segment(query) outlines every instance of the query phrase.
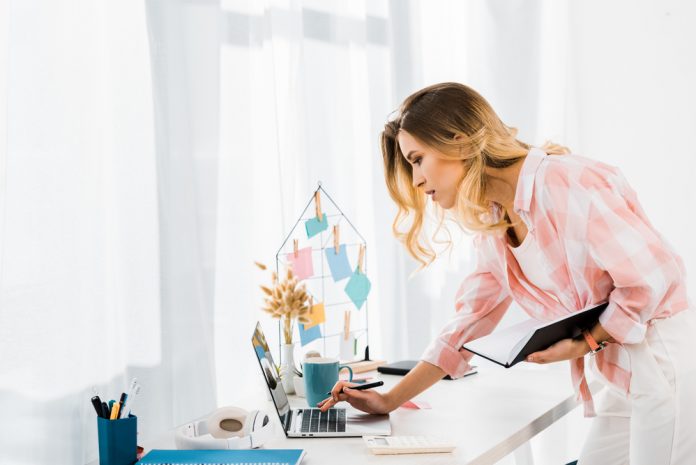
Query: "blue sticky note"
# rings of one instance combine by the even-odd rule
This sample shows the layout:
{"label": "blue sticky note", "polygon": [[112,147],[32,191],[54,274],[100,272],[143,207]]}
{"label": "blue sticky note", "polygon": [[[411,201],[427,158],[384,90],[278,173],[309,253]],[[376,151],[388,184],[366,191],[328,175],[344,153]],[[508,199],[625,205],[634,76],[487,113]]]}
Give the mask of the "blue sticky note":
{"label": "blue sticky note", "polygon": [[326,248],[325,251],[326,256],[334,282],[336,282],[351,276],[352,272],[348,259],[346,251],[346,244],[341,244],[337,254],[334,247]]}
{"label": "blue sticky note", "polygon": [[300,323],[299,322],[298,327],[301,341],[301,345],[304,346],[317,339],[321,338],[320,326],[316,325],[306,330],[304,324]]}
{"label": "blue sticky note", "polygon": [[322,216],[321,222],[315,217],[305,222],[305,225],[308,238],[312,237],[327,229],[328,229],[328,221],[325,212]]}
{"label": "blue sticky note", "polygon": [[366,300],[371,288],[371,284],[367,276],[357,269],[347,284],[344,290],[359,311]]}

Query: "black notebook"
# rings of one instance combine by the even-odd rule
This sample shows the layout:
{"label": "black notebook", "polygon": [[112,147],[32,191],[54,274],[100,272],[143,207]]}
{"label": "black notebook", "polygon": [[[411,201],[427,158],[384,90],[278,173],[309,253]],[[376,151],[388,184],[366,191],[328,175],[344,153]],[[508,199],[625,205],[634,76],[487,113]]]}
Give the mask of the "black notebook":
{"label": "black notebook", "polygon": [[466,343],[463,348],[475,354],[508,368],[526,359],[528,355],[547,348],[560,340],[579,336],[584,329],[590,329],[597,321],[600,314],[607,307],[607,303],[598,306],[587,308],[552,321],[546,322],[531,319]]}
{"label": "black notebook", "polygon": [[[383,365],[377,368],[377,371],[384,374],[400,375],[403,376],[407,374],[412,369],[416,366],[419,361],[415,360],[403,360],[405,361],[400,361],[389,364]],[[476,366],[472,366],[469,371],[464,374],[463,377],[469,376],[477,373]],[[452,380],[452,378],[447,374],[443,379]]]}

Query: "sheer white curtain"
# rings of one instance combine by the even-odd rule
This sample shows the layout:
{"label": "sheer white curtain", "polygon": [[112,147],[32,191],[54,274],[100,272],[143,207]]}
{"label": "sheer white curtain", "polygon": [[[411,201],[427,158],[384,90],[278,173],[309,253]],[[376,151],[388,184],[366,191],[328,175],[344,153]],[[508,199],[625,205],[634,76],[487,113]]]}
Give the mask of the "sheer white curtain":
{"label": "sheer white curtain", "polygon": [[[373,286],[370,303],[371,353],[392,360],[417,357],[452,313],[455,289],[471,267],[468,239],[457,235],[455,251],[424,273],[408,278],[415,266],[390,235],[394,209],[384,185],[377,137],[390,112],[410,93],[433,82],[460,81],[478,89],[524,140],[540,145],[548,138],[571,146],[576,152],[620,166],[636,189],[649,215],[693,270],[696,260],[688,208],[696,199],[694,154],[687,137],[696,122],[695,64],[690,51],[696,8],[688,2],[523,0],[325,2],[321,1],[151,0],[144,2],[0,0],[0,413],[0,463],[84,463],[96,458],[96,424],[89,400],[95,388],[102,397],[116,397],[130,378],[137,375],[144,387],[139,412],[140,441],[227,403],[247,404],[261,385],[249,343],[250,330],[259,318],[273,340],[275,324],[261,315],[259,283],[269,278],[252,266],[255,259],[272,265],[275,252],[319,180],[369,242],[368,265]],[[560,463],[578,450],[576,420],[560,424],[534,445],[538,463]],[[513,306],[503,325],[523,317],[521,310]]]}
{"label": "sheer white curtain", "polygon": [[[223,27],[220,60],[220,146],[218,190],[218,257],[216,297],[216,347],[219,399],[223,403],[243,396],[258,387],[258,367],[246,345],[253,324],[260,319],[275,347],[277,342],[276,323],[265,318],[260,311],[261,295],[257,285],[270,279],[253,268],[254,259],[275,266],[275,253],[301,212],[319,181],[369,242],[368,267],[373,284],[370,328],[372,353],[381,351],[380,325],[390,317],[380,308],[403,304],[403,297],[387,288],[393,285],[395,245],[386,238],[392,214],[382,185],[377,133],[392,105],[387,2],[363,2],[223,1],[221,14]],[[239,378],[253,383],[239,383]]]}
{"label": "sheer white curtain", "polygon": [[185,163],[196,156],[193,142],[177,132],[173,116],[153,113],[153,104],[167,88],[162,77],[161,55],[150,56],[146,10],[141,2],[80,1],[60,2],[34,0],[3,2],[0,18],[2,128],[0,195],[0,409],[4,412],[0,427],[0,464],[84,463],[97,458],[96,417],[89,400],[96,391],[105,400],[116,398],[136,375],[143,387],[137,410],[141,440],[211,409],[216,404],[212,349],[212,282],[204,248],[212,242],[200,232],[201,216],[210,206],[196,189],[201,183]]}

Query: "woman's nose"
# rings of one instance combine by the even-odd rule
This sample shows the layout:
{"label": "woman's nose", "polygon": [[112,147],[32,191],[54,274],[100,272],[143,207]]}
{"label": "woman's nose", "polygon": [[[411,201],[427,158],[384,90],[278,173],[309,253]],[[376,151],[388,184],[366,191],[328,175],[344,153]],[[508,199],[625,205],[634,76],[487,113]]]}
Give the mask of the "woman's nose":
{"label": "woman's nose", "polygon": [[413,180],[412,185],[417,188],[423,185],[425,181],[423,176],[418,173],[414,171],[413,176]]}

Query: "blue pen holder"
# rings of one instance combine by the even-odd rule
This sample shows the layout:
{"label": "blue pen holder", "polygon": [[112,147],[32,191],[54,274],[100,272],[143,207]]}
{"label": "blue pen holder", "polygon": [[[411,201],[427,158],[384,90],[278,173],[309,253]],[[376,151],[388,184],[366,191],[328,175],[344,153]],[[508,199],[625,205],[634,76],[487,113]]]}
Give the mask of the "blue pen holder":
{"label": "blue pen holder", "polygon": [[97,417],[98,425],[99,457],[99,461],[100,465],[133,465],[137,460],[137,417],[130,414],[128,418],[113,420]]}

